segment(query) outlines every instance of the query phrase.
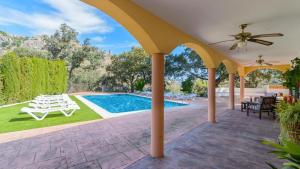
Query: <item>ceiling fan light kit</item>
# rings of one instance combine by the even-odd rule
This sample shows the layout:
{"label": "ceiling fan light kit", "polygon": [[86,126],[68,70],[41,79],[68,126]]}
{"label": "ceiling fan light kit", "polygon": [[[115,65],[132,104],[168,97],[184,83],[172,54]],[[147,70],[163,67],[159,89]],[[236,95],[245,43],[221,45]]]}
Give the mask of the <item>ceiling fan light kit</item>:
{"label": "ceiling fan light kit", "polygon": [[247,44],[248,43],[244,41],[240,41],[239,43],[238,41],[238,47],[241,48],[245,47]]}

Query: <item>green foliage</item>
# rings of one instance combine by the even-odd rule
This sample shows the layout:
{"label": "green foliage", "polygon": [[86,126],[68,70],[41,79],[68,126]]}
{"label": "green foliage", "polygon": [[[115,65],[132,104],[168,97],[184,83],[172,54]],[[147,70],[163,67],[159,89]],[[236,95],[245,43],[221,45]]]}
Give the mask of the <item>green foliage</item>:
{"label": "green foliage", "polygon": [[5,32],[3,31],[2,31],[0,31],[0,35],[7,36],[9,35]]}
{"label": "green foliage", "polygon": [[291,90],[295,90],[295,97],[298,98],[299,98],[300,76],[300,58],[296,58],[291,61],[292,63],[292,68],[284,73],[283,75],[284,81],[283,85],[290,89]]}
{"label": "green foliage", "polygon": [[[68,91],[74,91],[73,85],[75,82],[84,83],[88,83],[88,89],[91,89],[94,84],[89,84],[97,81],[91,76],[86,76],[86,72],[93,73],[95,72],[91,70],[96,70],[99,63],[104,54],[103,51],[91,46],[88,39],[84,40],[84,44],[80,44],[77,38],[78,34],[75,30],[66,24],[62,24],[59,29],[52,35],[50,37],[46,36],[44,37],[45,43],[46,41],[45,48],[51,53],[50,58],[53,59],[61,59],[66,61],[68,69],[68,87],[69,87]],[[86,59],[91,61],[89,65],[91,67],[87,67],[88,70],[86,71],[83,69],[76,71],[79,72],[83,72],[83,75],[74,75],[75,69],[82,68],[81,65]]]}
{"label": "green foliage", "polygon": [[245,77],[245,87],[250,88],[254,88],[261,87],[268,84],[277,84],[281,82],[282,80],[281,76],[282,74],[280,71],[276,70],[263,69],[261,70],[257,70],[250,73]]}
{"label": "green foliage", "polygon": [[175,93],[180,93],[181,87],[180,83],[179,83],[176,81],[167,81],[165,86],[165,90],[168,92]]}
{"label": "green foliage", "polygon": [[193,91],[192,89],[193,93],[194,93],[201,97],[206,97],[207,95],[207,91],[208,87],[207,85],[207,81],[201,80],[202,79],[198,79],[194,81],[193,86]]}
{"label": "green foliage", "polygon": [[11,103],[16,102],[19,100],[20,92],[20,61],[17,56],[13,53],[10,53],[3,56],[1,64],[1,70],[3,77],[3,99],[5,103]]}
{"label": "green foliage", "polygon": [[[0,72],[0,105],[4,104],[4,98],[3,87],[4,89],[3,82],[3,77],[2,72]],[[1,71],[1,68],[0,70]]]}
{"label": "green foliage", "polygon": [[[208,72],[203,61],[199,55],[196,52],[189,48],[185,48],[185,49],[182,53],[176,54],[171,54],[167,56],[166,55],[165,70],[165,75],[168,79],[175,80],[181,80],[182,77],[186,77],[196,79],[208,80]],[[216,70],[216,86],[217,86],[222,82],[227,79],[228,79],[228,73],[227,73],[225,65],[222,63]]]}
{"label": "green foliage", "polygon": [[141,79],[140,79],[136,81],[135,85],[135,89],[138,91],[143,91],[143,89],[146,83],[145,84],[145,80]]}
{"label": "green foliage", "polygon": [[29,100],[41,94],[56,94],[65,92],[67,85],[67,78],[66,67],[64,61],[57,60],[49,61],[46,59],[31,57],[19,57],[14,53],[8,53],[1,58],[0,70],[1,74],[0,93],[1,99],[0,97],[1,104],[8,103],[12,103]]}
{"label": "green foliage", "polygon": [[[262,143],[264,144],[272,147],[275,148],[274,150],[269,153],[271,153],[277,155],[277,158],[281,159],[286,160],[283,164],[283,165],[282,169],[300,169],[300,145],[292,142],[290,141],[283,141],[282,144],[278,144],[274,142],[268,140],[264,140]],[[266,162],[269,167],[273,169],[277,169],[278,168],[270,163]]]}
{"label": "green foliage", "polygon": [[[66,59],[69,69],[69,76],[68,74],[69,80],[68,79],[69,85],[69,91],[72,90],[72,85],[74,81],[74,77],[73,73],[75,69],[80,68],[80,67],[84,60],[90,59],[96,57],[97,57],[100,59],[101,56],[102,58],[102,53],[95,48],[90,46],[89,44],[89,40],[87,39],[86,38],[83,45],[74,49],[72,53]],[[90,64],[90,69],[96,69],[95,67],[96,63],[99,63],[99,61],[95,61],[97,62]],[[96,60],[91,60],[94,61]],[[100,54],[100,57],[99,56]]]}
{"label": "green foliage", "polygon": [[[122,53],[123,54],[112,56],[112,62],[109,66],[108,65],[106,70],[109,76],[104,79],[105,80],[114,80],[116,87],[123,88],[129,88],[130,92],[134,92],[135,85],[137,81],[141,79],[145,81],[145,83],[150,83],[151,79],[151,60],[149,55],[142,48],[138,47],[133,47],[130,51]],[[106,83],[108,82],[102,82],[102,84]]]}
{"label": "green foliage", "polygon": [[2,48],[6,48],[5,47],[9,46],[9,42],[2,42],[1,45]]}
{"label": "green foliage", "polygon": [[70,56],[71,53],[74,47],[74,43],[78,43],[77,37],[78,33],[72,28],[69,26],[65,24],[62,24],[58,30],[52,35],[50,37],[46,36],[44,37],[45,43],[46,41],[45,47],[52,55],[52,59],[64,59]]}
{"label": "green foliage", "polygon": [[[300,133],[297,133],[299,129],[300,123],[300,102],[296,103],[293,105],[288,104],[282,101],[277,106],[276,111],[278,112],[279,122],[280,120],[281,131],[280,136],[281,140],[292,140],[297,142],[299,138],[298,139]],[[293,135],[296,134],[295,136]]]}
{"label": "green foliage", "polygon": [[182,82],[182,86],[181,84],[182,88],[181,91],[185,92],[186,93],[192,93],[193,87],[193,79],[190,77],[188,78]]}
{"label": "green foliage", "polygon": [[17,56],[22,57],[35,57],[46,58],[50,58],[50,53],[48,51],[40,50],[33,49],[27,48],[23,48],[19,47],[21,48],[16,48],[13,50],[16,54]]}

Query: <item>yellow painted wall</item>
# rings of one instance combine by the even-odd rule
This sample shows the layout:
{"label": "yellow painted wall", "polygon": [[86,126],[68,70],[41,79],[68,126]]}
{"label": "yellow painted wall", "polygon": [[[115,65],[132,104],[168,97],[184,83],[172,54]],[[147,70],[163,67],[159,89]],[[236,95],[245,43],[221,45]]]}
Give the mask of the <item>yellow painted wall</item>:
{"label": "yellow painted wall", "polygon": [[290,69],[291,65],[287,64],[281,64],[283,65],[279,65],[265,66],[245,66],[247,67],[240,66],[238,69],[239,75],[244,77],[245,76],[251,72],[255,71],[256,70],[265,69],[269,69],[278,70],[282,72],[285,72]]}

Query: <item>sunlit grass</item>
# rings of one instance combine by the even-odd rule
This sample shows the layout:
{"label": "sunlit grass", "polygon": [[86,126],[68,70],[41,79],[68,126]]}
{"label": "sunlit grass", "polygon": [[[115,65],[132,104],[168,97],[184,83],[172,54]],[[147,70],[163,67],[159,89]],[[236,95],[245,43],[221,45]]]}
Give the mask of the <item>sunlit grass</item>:
{"label": "sunlit grass", "polygon": [[78,122],[91,120],[100,119],[102,118],[95,112],[75,97],[74,96],[70,96],[72,100],[73,100],[80,106],[80,110],[77,110],[71,117],[67,117],[62,114],[61,112],[57,112],[49,113],[47,117],[44,120],[40,121],[35,120],[33,117],[25,113],[20,113],[21,108],[27,106],[27,103],[17,105],[3,108],[0,108],[0,133],[4,133],[8,132],[24,130],[43,127],[59,125],[64,124]]}

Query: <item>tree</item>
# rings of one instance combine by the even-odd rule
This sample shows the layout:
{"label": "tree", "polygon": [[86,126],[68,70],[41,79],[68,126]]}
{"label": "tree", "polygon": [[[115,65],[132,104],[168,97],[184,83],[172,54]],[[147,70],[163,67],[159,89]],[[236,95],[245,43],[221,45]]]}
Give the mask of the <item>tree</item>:
{"label": "tree", "polygon": [[292,66],[290,70],[286,71],[283,75],[284,81],[283,85],[287,87],[292,91],[294,90],[295,92],[295,98],[299,99],[299,95],[300,79],[300,58],[297,57],[290,62],[292,62]]}
{"label": "tree", "polygon": [[[86,65],[83,69],[86,69],[87,71],[91,70],[95,70],[97,65],[98,66],[101,62],[104,54],[103,52],[98,50],[97,48],[90,46],[89,39],[86,39],[83,44],[79,47],[76,48],[66,59],[68,64],[69,70],[69,92],[72,88],[73,81],[74,79],[74,75],[73,73],[75,69],[80,67],[82,64],[84,60],[88,60],[90,64]],[[89,79],[85,80],[87,81],[91,80]],[[94,85],[90,85],[90,87],[92,86]]]}
{"label": "tree", "polygon": [[181,87],[182,85],[182,90],[180,90],[187,93],[191,93],[193,89],[193,79],[194,78],[191,77],[187,78],[187,79],[183,81]]}
{"label": "tree", "polygon": [[[189,48],[185,48],[185,49],[182,53],[176,54],[171,54],[166,57],[165,70],[165,76],[170,79],[177,79],[182,80],[188,78],[197,79],[208,80],[208,72],[206,67],[205,66],[203,61],[196,52]],[[220,83],[228,78],[228,74],[226,70],[226,68],[224,64],[220,64],[216,71],[216,85],[218,86]]]}
{"label": "tree", "polygon": [[282,79],[281,78],[281,72],[276,70],[262,69],[264,70],[257,70],[250,73],[245,77],[245,86],[249,88],[254,88],[261,87],[268,84],[273,83],[280,83]]}
{"label": "tree", "polygon": [[130,51],[122,53],[123,54],[112,56],[112,63],[108,66],[106,70],[108,73],[110,77],[106,77],[106,79],[110,79],[112,78],[115,79],[117,84],[119,84],[119,87],[128,87],[130,90],[130,92],[134,92],[135,87],[137,82],[142,79],[146,83],[150,83],[151,79],[151,60],[149,55],[142,48],[138,47],[133,47]]}
{"label": "tree", "polygon": [[[80,44],[77,38],[78,33],[72,28],[65,24],[62,24],[60,28],[54,34],[49,37],[45,35],[44,39],[46,43],[45,45],[45,49],[48,50],[51,54],[51,59],[58,59],[65,60],[67,64],[68,68],[68,91],[71,91],[74,79],[74,75],[73,73],[75,69],[79,68],[84,60],[88,58],[91,59],[95,58],[95,56],[101,55],[102,57],[103,53],[104,52],[100,52],[97,48],[91,46],[89,42],[89,39],[84,40],[83,44]],[[95,66],[102,60],[98,60],[94,59],[95,60],[92,60],[90,65],[92,69],[95,69]]]}
{"label": "tree", "polygon": [[51,54],[46,50],[40,50],[28,48],[20,48],[22,47],[14,49],[14,54],[15,52],[17,56],[22,57],[35,57],[46,58],[50,58],[51,56]]}
{"label": "tree", "polygon": [[48,36],[44,36],[44,39],[46,43],[45,45],[45,49],[49,51],[52,55],[52,59],[60,59],[64,60],[65,58],[69,57],[72,52],[73,49],[77,47],[78,42],[77,37],[78,33],[72,28],[66,24],[62,24],[59,29],[54,34],[49,37]]}
{"label": "tree", "polygon": [[97,89],[99,77],[103,76],[105,72],[105,65],[103,65],[103,62],[108,61],[103,59],[110,59],[110,55],[107,54],[103,51],[96,48],[88,45],[85,47],[89,50],[84,50],[86,51],[86,55],[81,63],[79,67],[75,68],[72,72],[72,80],[73,86],[76,85],[76,88],[73,88],[73,90],[89,90],[89,91]]}
{"label": "tree", "polygon": [[208,89],[207,85],[207,81],[202,80],[200,79],[196,79],[195,81],[194,79],[193,88],[193,93],[197,94],[199,96],[203,97],[207,96],[207,87]]}

